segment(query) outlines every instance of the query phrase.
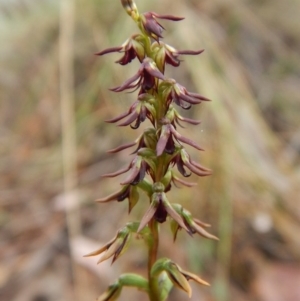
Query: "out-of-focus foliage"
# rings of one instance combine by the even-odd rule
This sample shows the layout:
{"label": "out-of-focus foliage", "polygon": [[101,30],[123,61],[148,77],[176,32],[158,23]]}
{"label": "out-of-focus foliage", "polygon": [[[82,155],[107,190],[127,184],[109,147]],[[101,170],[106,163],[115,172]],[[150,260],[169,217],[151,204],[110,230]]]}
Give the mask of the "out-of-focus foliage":
{"label": "out-of-focus foliage", "polygon": [[[182,263],[207,274],[213,285],[213,290],[198,291],[195,286],[193,300],[211,300],[277,300],[270,296],[269,286],[278,292],[279,300],[295,300],[279,289],[271,275],[285,271],[286,278],[298,279],[299,275],[300,189],[300,120],[298,116],[300,108],[300,62],[298,58],[300,46],[300,2],[291,0],[231,1],[136,0],[140,10],[172,13],[186,18],[180,26],[163,23],[166,27],[165,40],[179,49],[206,49],[200,57],[186,57],[183,65],[184,75],[171,68],[166,72],[190,89],[214,100],[202,106],[196,111],[182,113],[202,120],[201,130],[188,127],[189,135],[206,149],[198,160],[214,169],[214,175],[199,181],[198,188],[177,190],[172,195],[174,200],[186,204],[200,218],[212,224],[213,230],[221,238],[219,243],[208,243],[198,238],[188,243],[183,232],[179,236],[179,243],[190,246],[181,250]],[[62,186],[58,45],[59,37],[59,1],[18,0],[0,3],[0,226],[0,293],[8,300],[36,300],[43,295],[49,300],[69,300],[68,251],[63,213],[57,209]],[[75,69],[75,98],[78,153],[79,192],[82,202],[82,219],[84,235],[104,242],[114,233],[115,225],[122,226],[127,214],[127,206],[94,205],[93,200],[112,191],[116,185],[108,180],[100,180],[101,174],[115,170],[126,161],[129,151],[117,157],[107,155],[105,151],[121,143],[135,139],[136,132],[106,126],[104,120],[121,112],[135,98],[134,94],[116,95],[107,90],[118,85],[136,70],[135,62],[125,68],[113,63],[119,57],[114,53],[100,59],[92,54],[108,47],[120,45],[133,30],[134,26],[117,0],[76,0],[76,30],[74,39]],[[81,286],[92,300],[108,280],[95,278],[85,267],[81,271],[89,280]],[[143,268],[145,260],[135,247],[128,255],[128,270]],[[169,232],[162,244],[162,254],[170,252]],[[142,208],[137,207],[131,216],[143,216]],[[298,296],[292,285],[287,292]],[[181,300],[181,295],[174,295],[171,300]],[[49,283],[58,289],[47,291]],[[227,297],[229,287],[233,297]],[[169,231],[164,225],[162,231]]]}

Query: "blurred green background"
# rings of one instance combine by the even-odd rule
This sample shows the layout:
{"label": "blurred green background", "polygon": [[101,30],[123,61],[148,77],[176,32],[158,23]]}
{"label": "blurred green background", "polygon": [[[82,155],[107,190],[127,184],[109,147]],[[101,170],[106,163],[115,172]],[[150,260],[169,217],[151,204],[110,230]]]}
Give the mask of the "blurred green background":
{"label": "blurred green background", "polygon": [[[118,155],[108,155],[105,151],[135,138],[141,132],[105,124],[104,120],[123,112],[135,98],[133,94],[114,94],[107,89],[115,87],[137,71],[138,62],[123,67],[113,63],[120,55],[113,54],[98,58],[94,53],[109,47],[120,45],[137,30],[117,0],[74,0],[74,11],[62,7],[65,0],[13,0],[0,1],[0,279],[0,300],[26,301],[94,300],[121,272],[137,271],[146,274],[146,251],[141,241],[134,240],[127,252],[111,268],[109,262],[97,266],[95,260],[81,257],[109,241],[117,230],[128,221],[141,218],[145,210],[145,196],[128,217],[126,203],[95,204],[94,200],[118,189],[119,179],[101,179],[102,174],[113,171],[127,164],[130,150]],[[300,117],[300,59],[300,2],[295,0],[225,0],[151,0],[136,0],[139,10],[184,16],[185,20],[177,23],[161,21],[165,28],[164,41],[178,49],[205,49],[204,53],[196,57],[186,57],[179,68],[167,68],[166,73],[191,90],[204,95],[214,101],[194,107],[183,115],[202,120],[202,125],[181,130],[207,150],[200,153],[188,149],[193,158],[214,170],[214,175],[203,179],[192,178],[199,183],[194,189],[172,189],[169,200],[183,204],[196,217],[212,224],[211,232],[219,236],[220,242],[212,242],[196,236],[192,239],[182,231],[173,245],[168,222],[161,226],[160,256],[167,256],[211,283],[211,288],[193,286],[192,300],[217,301],[300,301]],[[146,300],[144,295],[126,288],[120,300]],[[174,288],[169,300],[189,300],[186,296]],[[73,100],[73,107],[67,108],[61,122],[61,103],[65,100]],[[76,132],[76,145],[72,139],[72,132]],[[63,157],[62,147],[70,151]]]}

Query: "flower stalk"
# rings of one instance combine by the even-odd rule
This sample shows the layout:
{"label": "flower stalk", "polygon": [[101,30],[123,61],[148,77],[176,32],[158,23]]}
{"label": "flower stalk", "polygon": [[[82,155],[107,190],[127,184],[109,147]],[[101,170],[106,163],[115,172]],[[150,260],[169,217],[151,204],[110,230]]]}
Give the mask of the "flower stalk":
{"label": "flower stalk", "polygon": [[216,236],[209,233],[206,229],[209,225],[193,217],[191,213],[173,200],[168,199],[167,194],[174,186],[181,185],[192,188],[196,183],[191,183],[179,177],[174,169],[176,167],[181,176],[188,177],[193,173],[201,177],[211,175],[211,170],[194,161],[185,148],[186,144],[200,151],[204,150],[197,143],[179,132],[177,126],[182,127],[181,122],[193,125],[199,125],[200,121],[181,116],[176,108],[189,109],[193,106],[210,100],[200,94],[189,91],[175,80],[164,76],[166,63],[174,67],[179,67],[181,62],[180,55],[200,55],[204,50],[179,50],[161,41],[164,28],[159,20],[180,21],[184,18],[170,15],[160,15],[153,12],[139,13],[133,0],[120,0],[127,14],[133,19],[140,31],[130,37],[120,46],[106,49],[95,54],[101,56],[114,52],[121,53],[122,57],[115,62],[121,65],[126,65],[135,59],[139,60],[140,66],[136,73],[119,86],[111,89],[112,92],[138,91],[138,95],[127,111],[106,121],[110,123],[116,123],[122,127],[129,126],[136,131],[143,122],[149,121],[151,126],[146,128],[134,142],[128,142],[107,152],[116,153],[135,146],[136,150],[131,153],[133,157],[127,166],[116,171],[102,176],[111,178],[126,174],[120,184],[122,188],[108,196],[98,199],[97,202],[102,203],[114,201],[121,202],[128,199],[130,213],[139,200],[141,190],[149,197],[149,205],[140,221],[127,223],[110,241],[100,248],[86,256],[100,256],[99,263],[112,257],[112,264],[126,251],[133,236],[138,235],[143,238],[148,248],[148,280],[136,274],[124,274],[99,297],[98,301],[107,301],[116,300],[121,293],[123,286],[129,286],[138,288],[148,294],[150,301],[166,301],[173,286],[183,290],[191,297],[192,291],[188,281],[193,280],[202,285],[208,285],[208,283],[192,273],[185,271],[169,258],[158,258],[159,236],[159,226],[169,220],[175,242],[179,230],[183,229],[190,235],[197,234],[208,239],[219,240]]}

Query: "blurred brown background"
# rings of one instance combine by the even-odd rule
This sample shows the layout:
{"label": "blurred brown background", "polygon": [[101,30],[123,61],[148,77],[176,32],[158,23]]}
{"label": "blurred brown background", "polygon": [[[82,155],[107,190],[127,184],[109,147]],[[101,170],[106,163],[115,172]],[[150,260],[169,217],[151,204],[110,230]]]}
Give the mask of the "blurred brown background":
{"label": "blurred brown background", "polygon": [[[106,150],[136,138],[140,132],[105,124],[104,120],[124,111],[134,99],[133,94],[114,94],[107,89],[118,85],[135,72],[138,66],[138,62],[122,67],[113,63],[120,56],[113,54],[98,58],[92,54],[105,48],[119,45],[138,30],[122,8],[118,0],[82,0],[70,1],[36,0],[0,1],[0,299],[15,301],[94,300],[122,272],[138,271],[145,274],[146,262],[146,251],[142,242],[134,239],[128,251],[111,267],[109,262],[96,266],[97,259],[81,257],[109,240],[126,221],[140,219],[146,208],[142,200],[128,217],[127,202],[98,205],[93,200],[119,189],[119,179],[103,180],[100,175],[115,170],[127,164],[130,150],[116,156],[107,154]],[[183,267],[200,275],[212,285],[209,289],[193,285],[193,300],[216,301],[300,301],[300,90],[299,86],[300,68],[300,2],[295,0],[227,0],[175,0],[136,0],[141,12],[150,10],[187,17],[183,22],[161,22],[166,29],[164,41],[179,49],[206,49],[200,57],[185,57],[180,68],[167,68],[167,75],[175,78],[190,90],[200,93],[214,100],[182,114],[202,120],[201,125],[182,130],[206,149],[201,154],[188,149],[194,158],[215,171],[211,177],[198,180],[198,186],[191,189],[174,189],[170,194],[170,200],[183,204],[194,216],[212,224],[211,232],[221,237],[219,244],[196,236],[192,239],[182,231],[174,245],[168,223],[162,225],[160,256],[169,256]],[[126,288],[120,300],[146,300],[144,295]],[[189,300],[186,296],[174,288],[169,300]]]}

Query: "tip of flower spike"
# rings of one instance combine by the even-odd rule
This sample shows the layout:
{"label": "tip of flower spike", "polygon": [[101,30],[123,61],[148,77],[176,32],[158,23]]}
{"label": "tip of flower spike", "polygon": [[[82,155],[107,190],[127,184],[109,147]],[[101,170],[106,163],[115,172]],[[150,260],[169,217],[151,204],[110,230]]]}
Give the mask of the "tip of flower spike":
{"label": "tip of flower spike", "polygon": [[135,18],[138,14],[137,8],[135,3],[133,2],[135,1],[129,0],[121,0],[122,5],[125,10],[129,16],[133,17],[135,20]]}

